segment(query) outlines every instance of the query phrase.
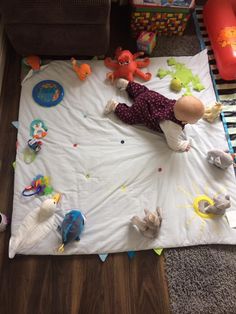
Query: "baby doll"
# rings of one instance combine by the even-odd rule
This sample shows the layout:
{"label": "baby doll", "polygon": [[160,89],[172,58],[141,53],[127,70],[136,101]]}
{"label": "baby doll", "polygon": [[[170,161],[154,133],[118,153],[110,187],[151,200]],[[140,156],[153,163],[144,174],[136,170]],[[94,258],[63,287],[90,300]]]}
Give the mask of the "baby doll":
{"label": "baby doll", "polygon": [[125,89],[130,97],[134,101],[132,106],[130,107],[123,103],[119,103],[114,100],[108,101],[104,113],[106,114],[113,112],[124,122],[130,124],[144,124],[149,128],[164,133],[167,143],[172,150],[177,151],[188,151],[190,148],[190,142],[183,138],[183,133],[184,125],[188,123],[190,124],[194,124],[204,115],[204,106],[202,102],[193,96],[183,96],[176,101],[168,98],[154,91],[149,90],[147,87],[134,82],[129,82],[124,79],[117,79],[117,86],[120,90]]}

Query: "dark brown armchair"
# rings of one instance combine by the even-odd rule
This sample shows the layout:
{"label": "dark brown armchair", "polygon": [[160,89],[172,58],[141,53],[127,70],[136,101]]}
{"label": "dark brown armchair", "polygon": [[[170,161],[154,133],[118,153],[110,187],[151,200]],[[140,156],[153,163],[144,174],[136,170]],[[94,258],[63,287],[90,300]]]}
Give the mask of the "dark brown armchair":
{"label": "dark brown armchair", "polygon": [[110,16],[111,0],[0,0],[0,9],[6,33],[12,45],[18,53],[24,56],[32,54],[54,56],[69,56],[74,55],[91,56],[105,54],[109,46],[110,26]]}

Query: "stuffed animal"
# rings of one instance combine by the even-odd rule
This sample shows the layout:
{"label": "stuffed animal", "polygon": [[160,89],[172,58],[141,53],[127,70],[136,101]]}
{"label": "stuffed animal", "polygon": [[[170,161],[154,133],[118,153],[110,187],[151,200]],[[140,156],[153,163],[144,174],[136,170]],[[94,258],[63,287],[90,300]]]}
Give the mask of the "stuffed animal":
{"label": "stuffed animal", "polygon": [[44,200],[39,207],[30,209],[17,228],[16,232],[11,236],[9,246],[9,257],[12,258],[16,255],[14,254],[21,252],[21,250],[26,251],[32,248],[36,245],[40,243],[43,239],[47,237],[57,225],[57,219],[55,214],[57,207],[57,203],[60,199],[60,194],[55,194],[52,198]]}
{"label": "stuffed animal", "polygon": [[127,50],[121,50],[123,49],[119,46],[116,50],[115,55],[116,60],[112,60],[111,58],[106,58],[104,61],[105,65],[110,68],[115,70],[112,72],[107,73],[107,78],[113,82],[114,82],[115,79],[119,78],[123,78],[129,81],[133,81],[134,80],[134,76],[137,76],[141,78],[145,81],[147,81],[151,79],[151,73],[143,73],[139,68],[147,67],[150,63],[150,59],[149,58],[145,58],[142,60],[136,61],[136,59],[144,54],[144,52],[138,52],[134,54]]}
{"label": "stuffed animal", "polygon": [[29,56],[23,59],[23,61],[26,65],[31,67],[34,72],[36,72],[40,70],[41,60],[38,56],[32,55],[30,56]]}
{"label": "stuffed animal", "polygon": [[220,168],[225,170],[226,169],[231,165],[233,164],[235,166],[234,160],[234,156],[221,150],[209,150],[207,154],[207,158],[208,162]]}
{"label": "stuffed animal", "polygon": [[203,119],[204,119],[211,123],[220,116],[220,114],[222,110],[222,104],[216,102],[213,106],[209,107],[208,106],[205,110],[204,116],[203,114]]}
{"label": "stuffed animal", "polygon": [[53,198],[47,199],[41,204],[38,215],[38,221],[40,222],[44,221],[50,217],[55,213],[57,207],[57,203],[59,202],[61,195],[58,193],[51,197]]}
{"label": "stuffed animal", "polygon": [[167,63],[170,68],[171,66],[171,70],[167,69],[160,68],[158,71],[157,76],[161,79],[168,75],[170,75],[172,78],[170,85],[171,90],[175,92],[180,92],[184,87],[185,91],[184,95],[191,95],[191,89],[192,89],[199,92],[203,90],[205,88],[201,82],[199,76],[193,73],[191,69],[187,67],[184,63],[179,63],[175,58],[171,57],[171,58],[167,59]]}
{"label": "stuffed animal", "polygon": [[230,208],[231,204],[229,195],[219,194],[218,196],[214,197],[213,198],[214,204],[212,205],[210,205],[206,202],[200,206],[199,207],[201,212],[208,214],[220,215],[224,215],[226,211],[226,209]]}
{"label": "stuffed animal", "polygon": [[66,214],[61,226],[62,227],[58,227],[59,232],[60,231],[62,239],[62,245],[58,248],[58,252],[63,253],[64,251],[64,246],[70,242],[75,241],[79,241],[80,239],[80,235],[83,231],[85,222],[85,218],[81,212],[77,210],[71,210],[70,212]]}
{"label": "stuffed animal", "polygon": [[143,235],[144,236],[150,238],[154,238],[158,235],[162,220],[160,213],[160,208],[158,207],[155,212],[150,212],[149,210],[145,209],[144,208],[145,216],[143,219],[141,219],[137,216],[132,217],[131,222],[134,225],[138,228]]}
{"label": "stuffed animal", "polygon": [[76,59],[72,58],[71,57],[71,61],[73,69],[76,73],[78,77],[81,81],[84,81],[87,77],[89,75],[92,73],[90,65],[86,64],[87,63],[84,63],[80,65],[77,63]]}

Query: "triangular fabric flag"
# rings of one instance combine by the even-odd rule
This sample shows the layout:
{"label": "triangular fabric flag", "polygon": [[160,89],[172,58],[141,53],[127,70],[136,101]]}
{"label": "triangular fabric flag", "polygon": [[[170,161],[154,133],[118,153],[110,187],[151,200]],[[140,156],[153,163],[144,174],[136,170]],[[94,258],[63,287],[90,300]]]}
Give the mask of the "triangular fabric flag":
{"label": "triangular fabric flag", "polygon": [[136,252],[134,251],[129,251],[127,252],[129,259],[132,259],[136,254]]}
{"label": "triangular fabric flag", "polygon": [[99,254],[99,257],[103,263],[105,261],[108,255],[109,254]]}
{"label": "triangular fabric flag", "polygon": [[11,122],[13,126],[14,126],[17,130],[19,126],[19,122],[17,121],[13,121]]}
{"label": "triangular fabric flag", "polygon": [[156,254],[160,256],[162,254],[163,248],[157,248],[153,249]]}

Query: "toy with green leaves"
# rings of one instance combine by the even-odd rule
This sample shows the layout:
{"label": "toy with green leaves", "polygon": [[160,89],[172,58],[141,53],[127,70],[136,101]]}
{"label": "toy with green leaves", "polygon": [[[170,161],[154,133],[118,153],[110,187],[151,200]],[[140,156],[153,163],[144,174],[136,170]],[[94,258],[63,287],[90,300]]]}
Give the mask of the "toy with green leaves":
{"label": "toy with green leaves", "polygon": [[193,74],[191,69],[188,68],[185,64],[177,62],[174,57],[167,59],[167,64],[172,68],[171,70],[160,68],[158,71],[157,76],[161,79],[168,75],[169,75],[173,78],[172,79],[170,83],[170,88],[175,92],[180,92],[184,87],[186,91],[185,91],[184,95],[191,95],[191,89],[192,89],[199,92],[205,88],[201,82],[200,83],[200,78],[196,75]]}

